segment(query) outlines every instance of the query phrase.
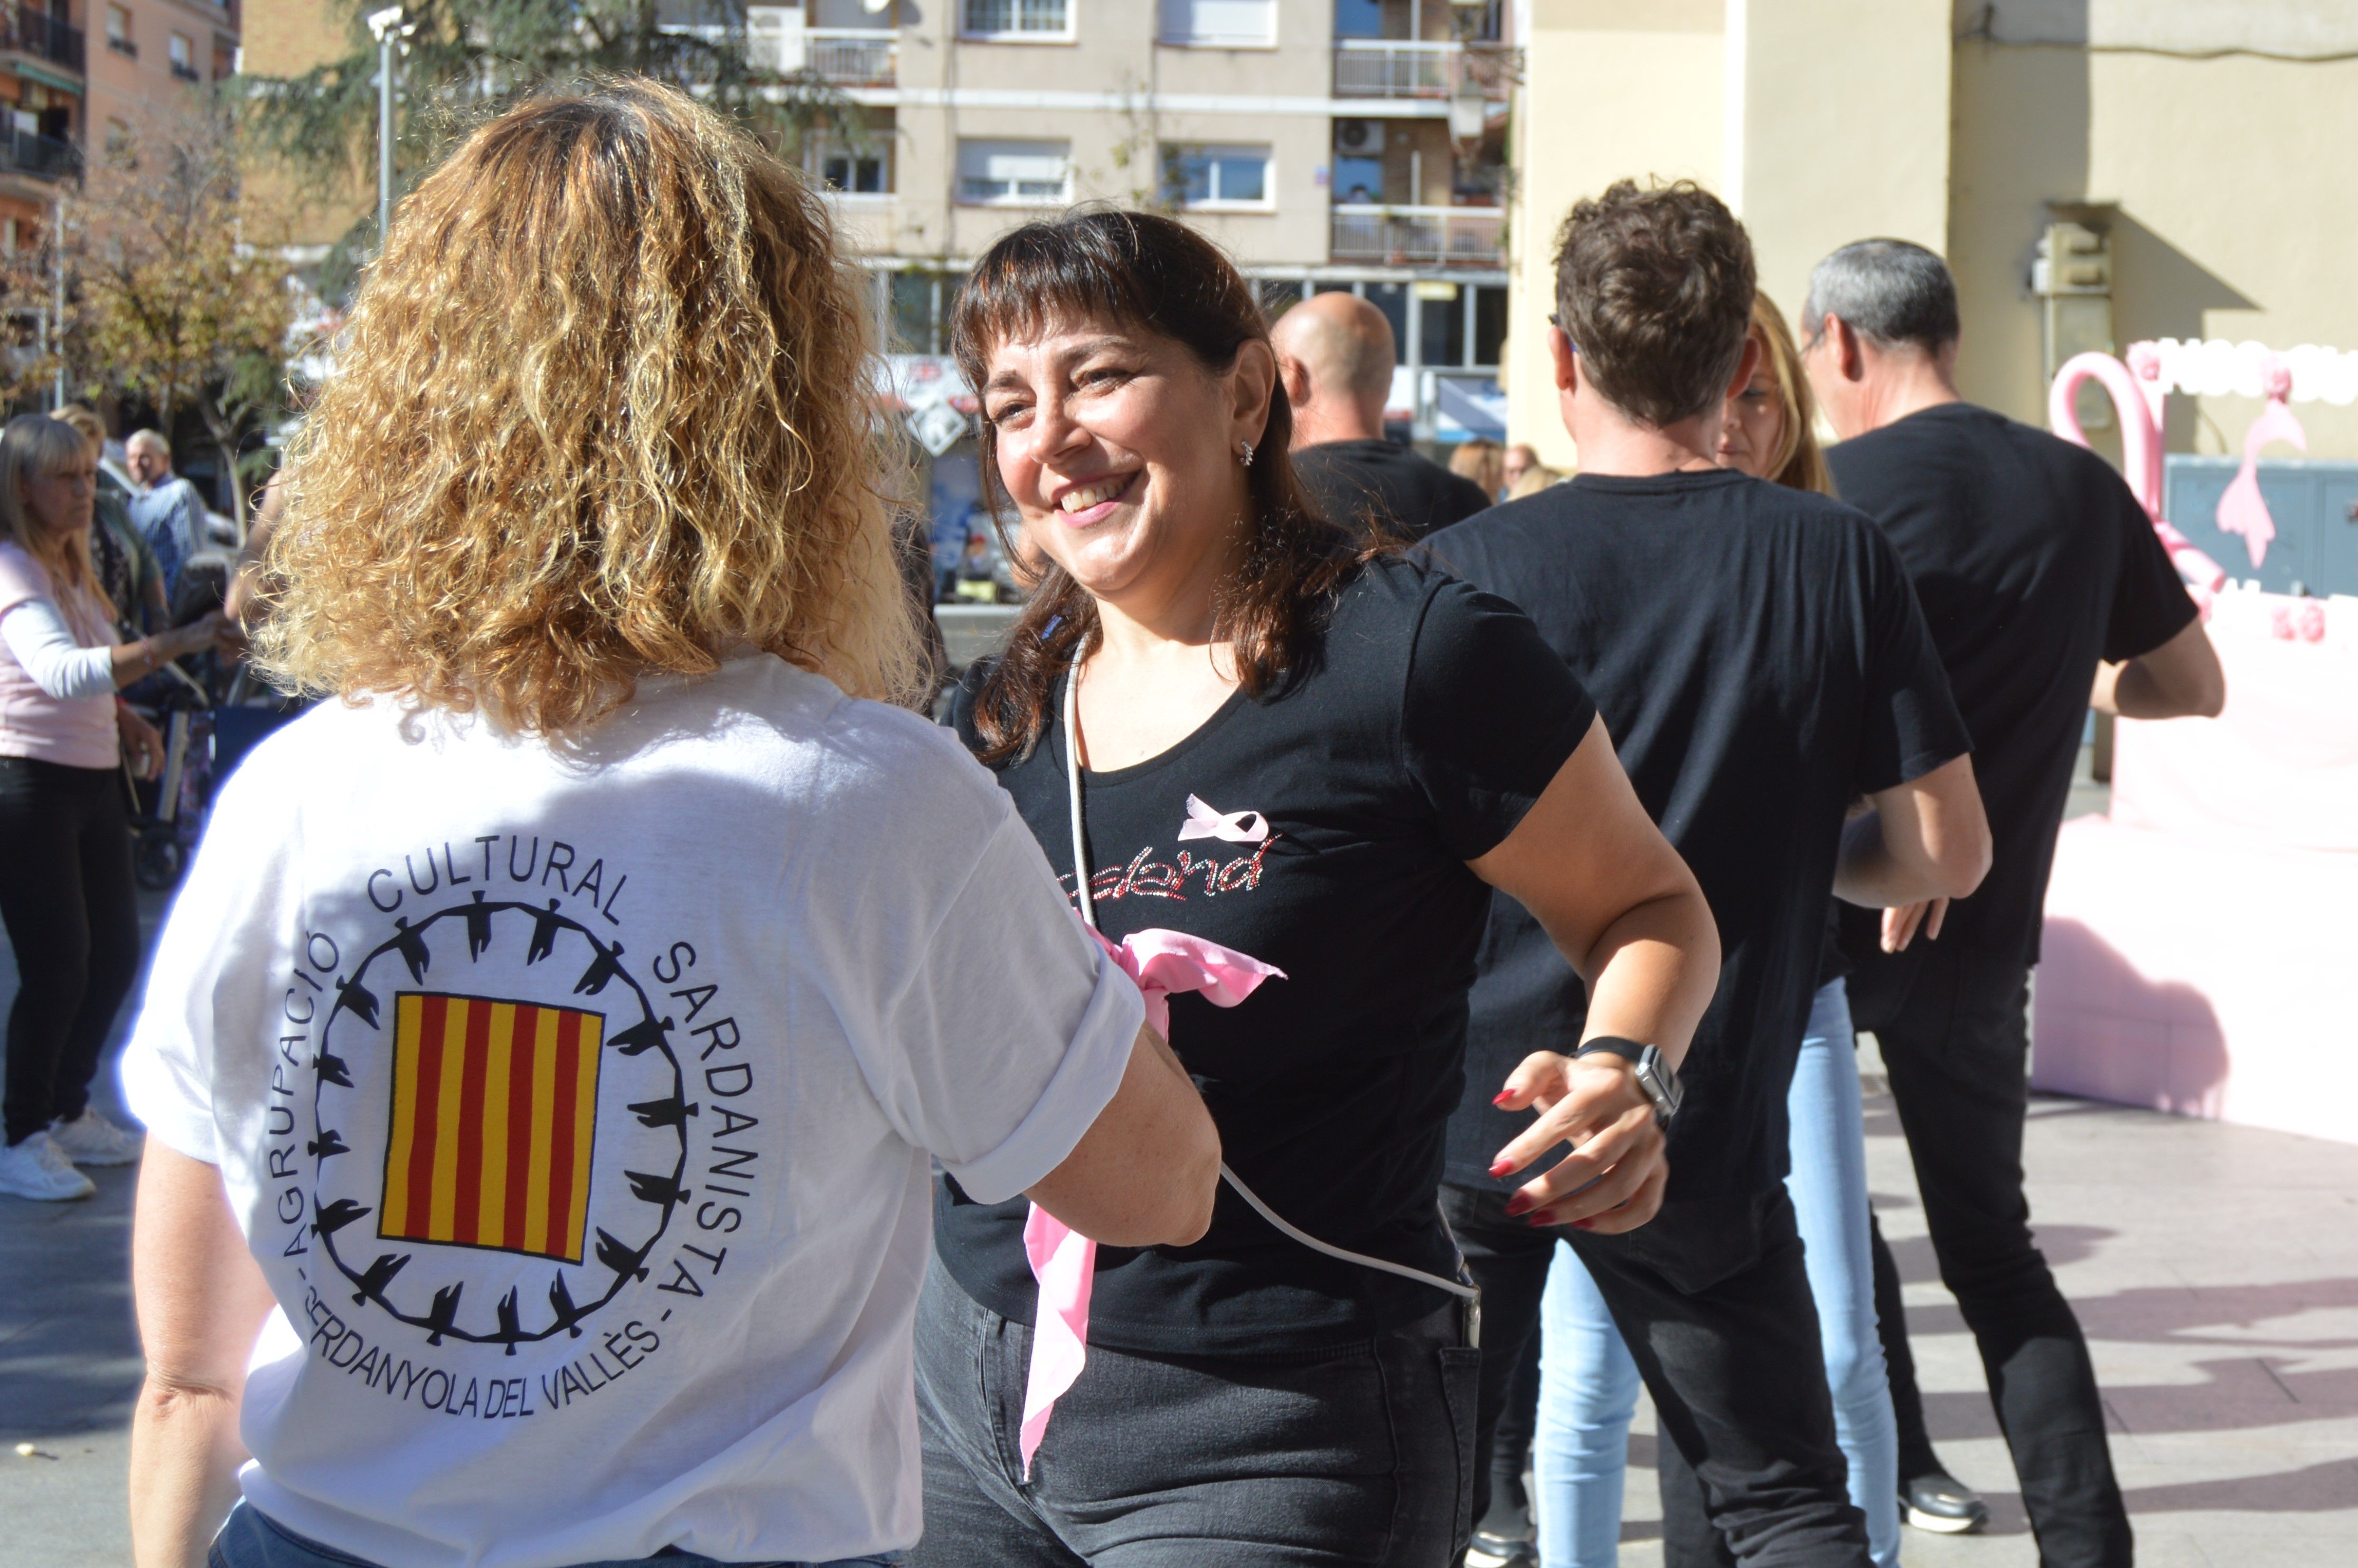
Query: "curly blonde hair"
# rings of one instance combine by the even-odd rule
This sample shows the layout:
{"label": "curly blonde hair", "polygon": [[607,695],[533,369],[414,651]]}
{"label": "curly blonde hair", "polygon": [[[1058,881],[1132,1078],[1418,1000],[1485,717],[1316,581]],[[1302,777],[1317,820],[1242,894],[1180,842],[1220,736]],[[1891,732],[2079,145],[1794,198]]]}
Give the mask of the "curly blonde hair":
{"label": "curly blonde hair", "polygon": [[839,257],[825,208],[788,168],[683,92],[635,78],[526,103],[482,126],[407,200],[357,300],[330,378],[289,454],[287,512],[266,547],[256,664],[278,684],[316,692],[390,694],[418,707],[482,712],[514,732],[575,738],[631,697],[643,674],[709,674],[725,658],[760,649],[830,677],[852,695],[899,700],[920,684],[920,641],[892,554],[866,308]]}
{"label": "curly blonde hair", "polygon": [[1764,292],[1755,292],[1750,333],[1763,346],[1762,367],[1777,385],[1783,416],[1778,452],[1766,470],[1766,478],[1789,487],[1833,496],[1835,487],[1816,433],[1814,398],[1792,337],[1780,311]]}

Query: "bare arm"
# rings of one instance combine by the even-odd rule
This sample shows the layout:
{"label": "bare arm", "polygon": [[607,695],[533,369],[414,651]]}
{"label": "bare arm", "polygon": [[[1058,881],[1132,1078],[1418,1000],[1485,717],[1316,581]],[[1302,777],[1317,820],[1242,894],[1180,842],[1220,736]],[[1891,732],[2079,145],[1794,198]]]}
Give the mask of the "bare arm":
{"label": "bare arm", "polygon": [[1191,1078],[1163,1040],[1142,1025],[1117,1093],[1065,1161],[1025,1194],[1073,1230],[1105,1244],[1131,1247],[1191,1245],[1208,1229],[1219,1177],[1221,1152],[1218,1133]]}
{"label": "bare arm", "polygon": [[2142,719],[2160,719],[2182,717],[2216,717],[2224,706],[2225,683],[2217,654],[2198,618],[2157,649],[2119,665],[2100,664],[2092,687],[2091,706],[2098,712]]}
{"label": "bare arm", "polygon": [[1991,836],[1969,757],[1958,757],[1923,775],[1870,796],[1871,810],[1846,823],[1834,881],[1834,893],[1848,903],[1872,907],[1911,904],[1937,898],[1963,898],[1975,891],[1993,860]]}
{"label": "bare arm", "polygon": [[274,1299],[231,1213],[218,1168],[180,1155],[151,1136],[141,1169],[133,1243],[134,1292],[147,1370],[133,1419],[129,1498],[136,1568],[198,1568],[219,1525],[237,1498],[236,1469],[245,1457],[237,1431],[245,1368]]}
{"label": "bare arm", "polygon": [[[1514,833],[1471,866],[1477,875],[1526,905],[1589,987],[1589,1004],[1583,1040],[1608,1035],[1656,1045],[1675,1066],[1716,989],[1721,957],[1715,923],[1694,877],[1639,803],[1599,719]],[[1493,1173],[1503,1175],[1524,1168],[1545,1151],[1569,1140],[1577,1150],[1509,1199],[1509,1213],[1531,1213],[1531,1223],[1568,1223],[1608,1232],[1631,1229],[1653,1217],[1667,1176],[1663,1134],[1628,1063],[1605,1053],[1574,1062],[1565,1050],[1537,1052],[1518,1067],[1497,1101],[1505,1108],[1540,1108],[1539,1120],[1500,1152]]]}

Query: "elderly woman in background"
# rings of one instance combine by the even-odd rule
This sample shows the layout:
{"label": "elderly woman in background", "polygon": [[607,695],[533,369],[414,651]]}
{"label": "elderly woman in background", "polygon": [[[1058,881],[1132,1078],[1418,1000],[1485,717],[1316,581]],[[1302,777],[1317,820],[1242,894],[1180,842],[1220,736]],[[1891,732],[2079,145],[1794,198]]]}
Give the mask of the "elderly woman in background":
{"label": "elderly woman in background", "polygon": [[115,698],[117,688],[212,642],[219,617],[125,643],[92,556],[97,454],[75,428],[53,419],[28,415],[11,419],[0,435],[0,903],[20,979],[5,1028],[5,1147],[0,1147],[0,1194],[48,1201],[88,1196],[95,1187],[77,1165],[127,1164],[139,1154],[138,1139],[90,1105],[90,1087],[119,1005],[138,968],[140,944],[123,764],[152,779],[163,758],[157,731]]}
{"label": "elderly woman in background", "polygon": [[[1666,1172],[1653,1103],[1606,1036],[1652,1043],[1674,1065],[1716,983],[1717,938],[1693,879],[1643,812],[1584,692],[1519,611],[1356,540],[1314,512],[1289,461],[1291,414],[1255,292],[1206,238],[1160,215],[1093,211],[1015,230],[983,255],[958,301],[955,350],[982,404],[984,482],[1048,566],[1001,657],[971,669],[953,708],[961,736],[993,770],[1093,926],[1145,952],[1226,950],[1262,983],[1171,1000],[1172,1039],[1220,1125],[1229,1188],[1200,1245],[1099,1250],[1083,1280],[1044,1284],[1032,1218],[949,1173],[936,1214],[937,1260],[920,1314],[918,1389],[925,1436],[927,1532],[916,1565],[1442,1565],[1466,1543],[1476,1365],[1455,1248],[1436,1207],[1444,1127],[1463,1081],[1467,992],[1493,887],[1531,906],[1593,991],[1586,1039],[1541,1040],[1498,1095],[1545,1113],[1498,1158],[1504,1175],[1569,1141],[1580,1147],[1522,1189],[1535,1221],[1627,1231],[1652,1217]],[[1074,1297],[1086,1303],[1086,1364],[1071,1377]],[[1065,1374],[1044,1392],[1038,1357],[1052,1353]]]}
{"label": "elderly woman in background", "polygon": [[132,1431],[131,1503],[139,1568],[266,1565],[887,1563],[921,1528],[910,1325],[925,1269],[931,1161],[995,1202],[1022,1194],[1082,1233],[1131,1246],[1192,1241],[1207,1224],[1218,1146],[1195,1089],[1149,1032],[1138,989],[1080,935],[1012,806],[942,730],[886,702],[920,678],[916,626],[895,565],[873,419],[867,317],[818,200],[792,172],[682,92],[631,81],[521,106],[480,130],[409,198],[358,298],[338,368],[291,454],[286,508],[263,566],[254,660],[275,680],[333,697],[257,748],[226,786],[159,950],[125,1078],[151,1135],[135,1229],[133,1280],[148,1368]]}
{"label": "elderly woman in background", "polygon": [[[1838,1441],[1849,1463],[1849,1498],[1866,1514],[1871,1555],[1877,1568],[1895,1568],[1900,1552],[1897,1429],[1877,1323],[1861,1098],[1843,962],[1833,938],[1830,890],[1828,931],[1815,994],[1788,1096],[1790,1165],[1786,1184],[1804,1244],[1806,1270],[1818,1314]],[[1617,1559],[1628,1427],[1639,1386],[1639,1375],[1593,1282],[1574,1250],[1559,1247],[1551,1266],[1545,1312],[1545,1372],[1538,1439],[1542,1568],[1609,1568]],[[1831,495],[1833,481],[1815,432],[1812,396],[1788,328],[1771,299],[1756,294],[1750,336],[1759,351],[1752,378],[1730,405],[1720,435],[1719,463],[1771,482]],[[1682,1465],[1675,1484],[1699,1485]],[[1903,946],[1913,930],[1894,933]]]}
{"label": "elderly woman in background", "polygon": [[[135,640],[145,630],[167,626],[171,617],[164,585],[164,574],[152,548],[132,523],[124,496],[102,485],[97,490],[91,537],[92,558],[98,579],[115,609],[117,628],[125,640]],[[70,426],[89,442],[95,461],[103,455],[106,437],[103,423],[93,409],[70,403],[52,412],[51,417]]]}

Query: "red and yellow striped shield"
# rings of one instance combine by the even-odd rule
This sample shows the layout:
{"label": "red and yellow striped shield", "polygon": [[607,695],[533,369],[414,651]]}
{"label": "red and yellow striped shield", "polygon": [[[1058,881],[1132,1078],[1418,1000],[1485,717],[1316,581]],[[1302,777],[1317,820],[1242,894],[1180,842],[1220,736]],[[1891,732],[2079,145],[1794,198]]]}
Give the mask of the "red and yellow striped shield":
{"label": "red and yellow striped shield", "polygon": [[595,1012],[442,993],[404,992],[396,994],[394,1101],[379,1234],[384,1238],[502,1249],[579,1262],[583,1253],[603,1018]]}

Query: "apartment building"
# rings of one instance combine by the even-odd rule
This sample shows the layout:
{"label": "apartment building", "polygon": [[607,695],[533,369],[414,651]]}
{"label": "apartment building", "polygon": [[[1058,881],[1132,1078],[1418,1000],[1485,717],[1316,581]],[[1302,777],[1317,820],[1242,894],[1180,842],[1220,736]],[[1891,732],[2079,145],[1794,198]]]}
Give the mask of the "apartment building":
{"label": "apartment building", "polygon": [[89,0],[91,30],[86,147],[94,152],[133,130],[143,112],[181,89],[225,80],[240,69],[240,0]]}
{"label": "apartment building", "polygon": [[35,246],[51,216],[60,184],[74,173],[88,94],[84,30],[76,25],[67,0],[42,6],[10,0],[0,7],[0,99],[10,117],[0,138],[0,252]]}
{"label": "apartment building", "polygon": [[1445,442],[1504,428],[1496,372],[1505,330],[1506,109],[1520,61],[1508,0],[806,0],[748,14],[756,58],[783,70],[815,70],[861,107],[863,126],[812,146],[806,158],[874,278],[877,310],[906,392],[920,404],[942,375],[947,311],[971,260],[1011,226],[1087,200],[1159,207],[1195,223],[1231,252],[1275,312],[1307,292],[1349,288],[1390,315],[1401,345],[1391,416],[1421,439]]}

